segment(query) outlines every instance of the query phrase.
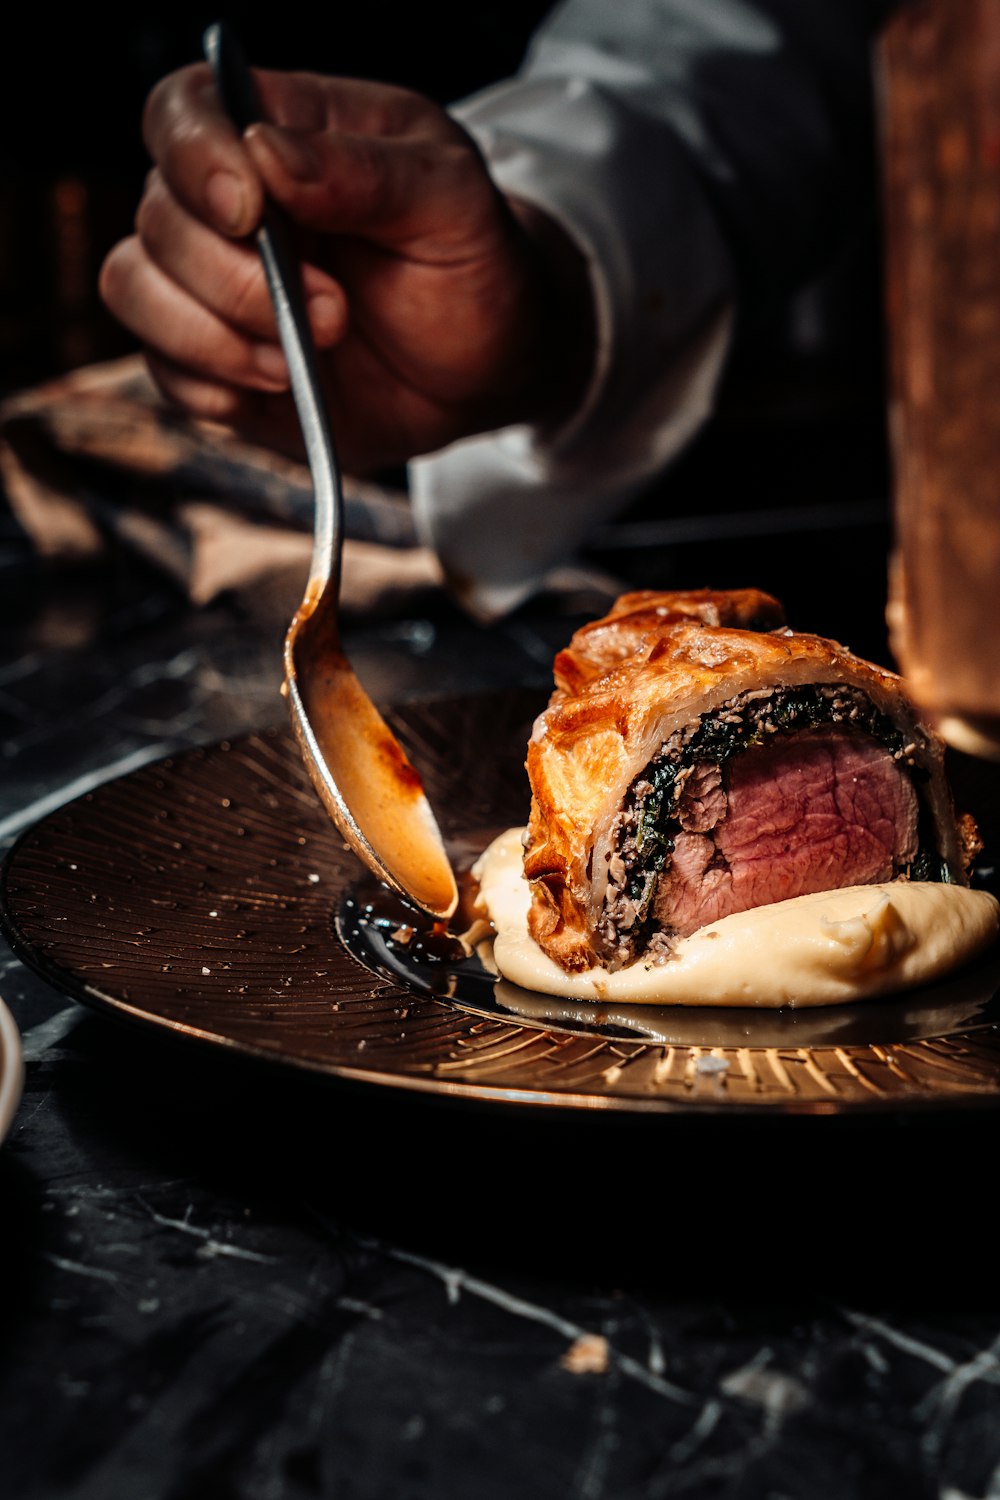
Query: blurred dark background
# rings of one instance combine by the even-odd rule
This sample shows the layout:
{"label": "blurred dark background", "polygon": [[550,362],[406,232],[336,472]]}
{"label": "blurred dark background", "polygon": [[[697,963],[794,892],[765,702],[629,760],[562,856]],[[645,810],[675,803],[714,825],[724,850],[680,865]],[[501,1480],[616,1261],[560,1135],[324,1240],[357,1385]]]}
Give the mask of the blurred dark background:
{"label": "blurred dark background", "polygon": [[[636,586],[761,585],[783,595],[795,623],[841,635],[844,589],[868,602],[850,644],[882,658],[887,496],[879,250],[873,189],[860,184],[859,228],[820,283],[801,292],[770,326],[742,339],[725,382],[717,416],[657,492],[634,509],[625,522],[595,536],[591,557]],[[97,270],[109,246],[129,232],[147,164],[139,130],[143,101],[157,78],[200,55],[200,34],[219,12],[182,3],[135,9],[113,24],[92,10],[75,8],[57,23],[48,7],[22,5],[5,24],[5,77],[0,106],[0,395],[85,363],[128,352],[132,341],[103,311],[96,293]],[[230,4],[224,14],[238,29],[252,63],[387,78],[449,103],[515,70],[534,26],[550,7],[538,0],[507,0],[502,4],[430,3],[421,7],[370,5],[329,10],[285,5],[268,20],[262,8]]]}

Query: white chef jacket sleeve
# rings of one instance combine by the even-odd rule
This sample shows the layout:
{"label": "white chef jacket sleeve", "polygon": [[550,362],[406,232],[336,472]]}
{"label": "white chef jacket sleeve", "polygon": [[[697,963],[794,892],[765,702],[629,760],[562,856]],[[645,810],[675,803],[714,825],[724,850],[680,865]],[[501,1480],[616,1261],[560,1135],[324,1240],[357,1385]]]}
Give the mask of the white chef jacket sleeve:
{"label": "white chef jacket sleeve", "polygon": [[589,269],[597,320],[597,355],[581,409],[556,429],[518,426],[462,441],[411,465],[411,489],[418,528],[440,558],[453,590],[468,609],[486,619],[504,613],[536,589],[548,569],[660,474],[709,414],[732,336],[736,308],[751,315],[796,280],[833,236],[871,153],[868,40],[882,6],[850,0],[568,0],[537,34],[520,77],[486,91],[454,111],[479,144],[499,188],[546,211],[578,245]]}

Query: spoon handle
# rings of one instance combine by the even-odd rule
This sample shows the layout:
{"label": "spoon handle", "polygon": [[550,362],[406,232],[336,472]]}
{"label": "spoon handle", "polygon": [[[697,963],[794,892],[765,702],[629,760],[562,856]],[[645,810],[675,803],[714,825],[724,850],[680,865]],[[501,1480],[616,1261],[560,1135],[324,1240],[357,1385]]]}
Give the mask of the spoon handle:
{"label": "spoon handle", "polygon": [[[268,203],[255,236],[274,310],[282,349],[289,369],[292,394],[300,422],[314,488],[316,505],[311,581],[334,602],[339,598],[344,509],[340,470],[319,376],[317,357],[305,305],[298,261],[289,246],[284,226],[274,206]],[[238,41],[228,23],[216,22],[203,33],[204,54],[213,71],[220,99],[232,123],[241,134],[248,126],[264,118],[255,84]]]}

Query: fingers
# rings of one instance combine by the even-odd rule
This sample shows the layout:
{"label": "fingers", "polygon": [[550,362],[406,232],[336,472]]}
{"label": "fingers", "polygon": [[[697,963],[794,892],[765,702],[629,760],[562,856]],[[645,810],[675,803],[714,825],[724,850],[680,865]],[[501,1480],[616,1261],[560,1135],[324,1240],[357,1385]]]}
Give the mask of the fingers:
{"label": "fingers", "polygon": [[258,256],[252,242],[234,242],[222,239],[200,220],[192,216],[171,196],[159,172],[152,172],[136,216],[136,232],[146,255],[168,278],[224,320],[257,339],[275,338],[275,325]]}
{"label": "fingers", "polygon": [[263,391],[280,391],[287,387],[287,369],[278,345],[250,337],[225,321],[170,278],[148,257],[138,237],[132,237],[114,248],[101,271],[101,292],[111,311],[142,342],[168,361],[208,378]]}
{"label": "fingers", "polygon": [[[159,171],[151,172],[136,218],[136,229],[146,254],[164,274],[224,321],[252,338],[276,340],[276,329],[272,306],[258,253],[253,243],[227,241],[186,211],[172,196]],[[319,347],[328,347],[342,336],[346,322],[346,302],[337,282],[312,264],[303,266],[303,284],[314,336]]]}

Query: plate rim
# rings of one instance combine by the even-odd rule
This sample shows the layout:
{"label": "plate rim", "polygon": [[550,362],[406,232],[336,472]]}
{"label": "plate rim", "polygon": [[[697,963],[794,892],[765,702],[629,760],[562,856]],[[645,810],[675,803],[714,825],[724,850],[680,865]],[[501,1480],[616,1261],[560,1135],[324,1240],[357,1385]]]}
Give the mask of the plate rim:
{"label": "plate rim", "polygon": [[[700,1117],[737,1116],[741,1119],[818,1116],[842,1118],[990,1110],[1000,1106],[1000,1088],[958,1090],[943,1097],[934,1093],[881,1096],[873,1094],[839,1100],[787,1096],[752,1100],[721,1094],[682,1097],[550,1089],[540,1083],[537,1087],[381,1069],[293,1054],[203,1028],[143,1008],[104,990],[54,961],[22,934],[16,923],[9,898],[9,882],[18,851],[42,826],[116,785],[222,749],[234,750],[255,740],[287,735],[280,726],[266,725],[255,730],[172,751],[136,771],[114,777],[57,807],[19,834],[5,854],[0,869],[0,929],[16,956],[55,990],[99,1013],[109,1013],[157,1033],[164,1032],[201,1047],[223,1048],[228,1053],[362,1086],[377,1085],[424,1096],[459,1098],[480,1104],[549,1108],[593,1114]],[[353,967],[377,979],[376,975],[341,944]],[[17,1095],[9,1106],[11,1118],[20,1096],[24,1062],[17,1076]],[[455,700],[444,696],[419,701],[420,708]],[[20,1039],[11,1017],[16,1058],[21,1061]],[[510,1028],[547,1034],[544,1029],[523,1027],[512,1018]],[[444,1011],[462,1011],[462,1007],[437,999]],[[997,1034],[996,1023],[968,1028]]]}

